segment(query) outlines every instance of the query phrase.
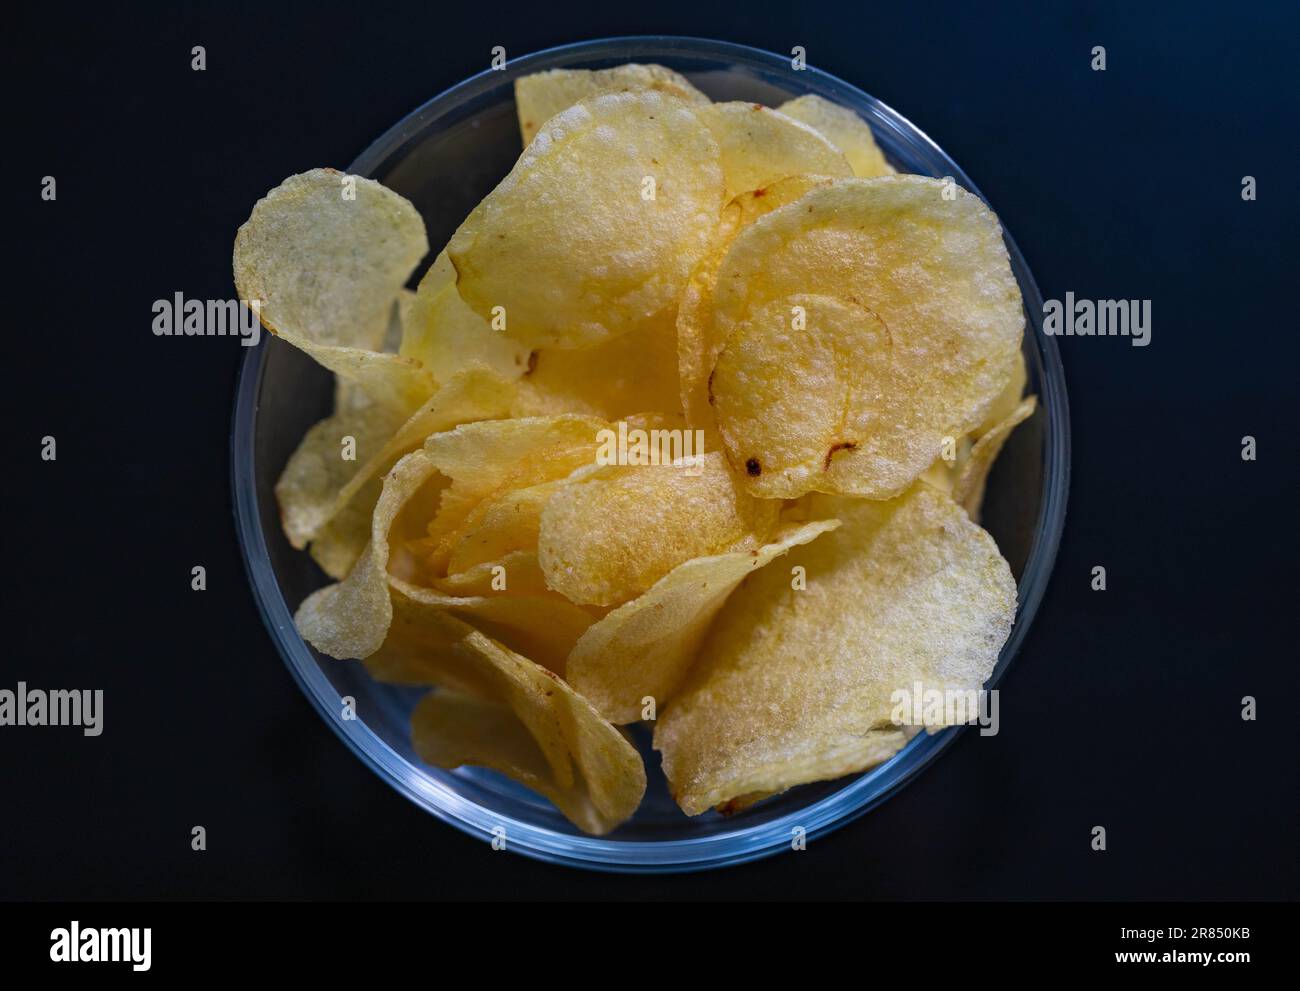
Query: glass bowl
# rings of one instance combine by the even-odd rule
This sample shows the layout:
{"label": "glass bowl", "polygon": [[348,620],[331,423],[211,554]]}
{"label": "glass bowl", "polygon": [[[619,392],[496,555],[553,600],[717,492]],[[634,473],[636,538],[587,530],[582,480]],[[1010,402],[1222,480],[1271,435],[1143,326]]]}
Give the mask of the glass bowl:
{"label": "glass bowl", "polygon": [[[421,691],[375,683],[358,663],[326,659],[300,639],[291,618],[301,599],[327,581],[307,555],[290,548],[280,529],[273,486],[288,457],[309,426],[330,411],[331,377],[290,346],[268,335],[244,359],[237,390],[232,439],[232,481],[237,527],[249,579],[269,631],[290,670],[320,713],[354,752],[399,792],[438,818],[486,841],[503,826],[508,850],[546,861],[600,870],[646,872],[697,870],[740,863],[790,849],[795,826],[812,838],[843,825],[887,799],[934,760],[963,728],[916,736],[893,760],[855,777],[799,787],[730,819],[712,812],[689,819],[672,802],[646,731],[634,730],[651,781],[644,802],[634,818],[606,837],[579,833],[548,802],[494,772],[470,767],[447,771],[422,765],[408,741],[408,717]],[[810,92],[855,110],[870,124],[887,158],[901,172],[947,177],[979,194],[960,168],[925,134],[890,108],[850,85],[812,67],[796,71],[786,57],[719,41],[666,37],[630,37],[575,43],[513,60],[502,70],[487,70],[428,101],[372,144],[348,170],[374,178],[410,199],[423,214],[435,250],[507,172],[520,152],[512,89],[516,77],[556,67],[598,68],[631,61],[657,62],[679,71],[714,100],[743,100],[771,105]],[[1042,296],[1010,235],[1005,240],[1026,307],[1025,351],[1031,389],[1041,400],[1036,415],[1013,433],[988,483],[984,524],[996,539],[1020,584],[1017,620],[989,685],[997,685],[1024,640],[1049,578],[1064,521],[1069,465],[1068,413],[1063,375],[1055,341],[1041,332]],[[357,699],[357,720],[341,719],[343,695]]]}

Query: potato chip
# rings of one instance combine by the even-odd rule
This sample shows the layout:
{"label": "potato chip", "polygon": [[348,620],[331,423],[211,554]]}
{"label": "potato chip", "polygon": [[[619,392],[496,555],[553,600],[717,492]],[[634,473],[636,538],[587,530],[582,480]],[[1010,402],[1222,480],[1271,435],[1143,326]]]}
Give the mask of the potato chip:
{"label": "potato chip", "polygon": [[485,498],[460,528],[445,565],[448,574],[456,574],[483,564],[495,562],[516,551],[537,551],[542,510],[553,495],[568,482],[566,478],[511,489]]}
{"label": "potato chip", "polygon": [[[316,536],[334,514],[336,501],[340,492],[356,474],[359,462],[372,450],[378,450],[403,422],[401,413],[389,406],[376,403],[354,384],[340,379],[335,387],[335,412],[309,429],[288,461],[275,487],[282,527],[292,546],[301,549]],[[352,460],[345,457],[350,452]]]}
{"label": "potato chip", "polygon": [[441,545],[437,566],[444,566],[457,542],[477,524],[479,516],[487,512],[491,499],[518,489],[561,478],[580,467],[594,464],[601,431],[610,429],[611,424],[600,419],[567,414],[553,417],[533,417],[468,424],[427,438],[424,451],[433,465],[453,481],[442,499],[437,517],[427,533],[434,545]]}
{"label": "potato chip", "polygon": [[892,174],[896,171],[888,164],[875,141],[870,127],[854,112],[814,94],[809,94],[789,101],[776,108],[782,113],[811,127],[826,138],[844,154],[852,169],[852,174],[860,178],[869,178]]}
{"label": "potato chip", "polygon": [[343,581],[315,591],[302,602],[295,615],[295,624],[302,636],[322,652],[338,659],[364,658],[380,649],[392,618],[388,574],[390,531],[402,510],[426,485],[438,483],[436,468],[420,450],[405,457],[389,472],[374,510],[370,540],[363,554]]}
{"label": "potato chip", "polygon": [[640,720],[648,698],[659,708],[671,699],[694,659],[711,621],[733,590],[749,575],[795,547],[814,540],[839,525],[837,520],[823,520],[781,527],[764,547],[693,559],[674,568],[641,596],[616,608],[589,628],[578,640],[566,663],[565,673],[571,684],[609,720],[619,725]]}
{"label": "potato chip", "polygon": [[722,176],[716,143],[690,103],[659,91],[614,93],[584,100],[549,121],[499,186],[477,206],[451,239],[447,252],[457,271],[460,295],[483,319],[505,321],[505,334],[530,347],[588,348],[671,311],[693,265],[706,249],[722,203]]}
{"label": "potato chip", "polygon": [[[758,571],[730,597],[700,650],[700,659],[660,719],[654,736],[673,794],[684,811],[692,816],[733,798],[851,774],[888,758],[907,736],[897,718],[898,692],[920,693],[918,704],[929,701],[928,691],[978,692],[991,674],[1015,616],[1015,582],[992,539],[945,495],[919,484],[897,500],[873,501],[818,496],[811,499],[811,511],[843,520],[838,530],[792,553],[781,567]],[[926,706],[921,715],[928,728],[943,725],[948,716]],[[785,565],[802,568],[804,588]]]}
{"label": "potato chip", "polygon": [[[972,449],[976,442],[999,426],[1017,411],[1027,380],[1027,370],[1023,353],[1017,351],[1011,378],[991,406],[989,412],[979,426],[969,434],[959,438],[920,476],[922,481],[952,496],[960,473],[971,457]],[[982,500],[982,481],[978,493],[966,506],[968,513],[975,522],[979,523],[979,505]],[[988,460],[981,470],[986,475],[1002,446],[999,442],[996,450],[983,449],[981,457]],[[969,480],[966,485],[974,487]],[[954,496],[955,501],[964,502]]]}
{"label": "potato chip", "polygon": [[435,588],[418,587],[390,577],[395,597],[399,592],[408,599],[457,617],[505,646],[530,658],[557,675],[565,676],[567,658],[581,635],[597,620],[597,616],[552,593],[540,594],[488,591],[475,595],[447,594]]}
{"label": "potato chip", "polygon": [[691,425],[699,427],[713,426],[713,415],[708,396],[707,380],[722,345],[714,336],[712,318],[712,292],[718,269],[732,241],[740,229],[767,213],[796,200],[816,186],[828,184],[831,180],[827,177],[793,176],[735,196],[725,208],[709,249],[693,270],[680,300],[676,320],[678,367],[682,407]]}
{"label": "potato chip", "polygon": [[404,423],[399,412],[375,404],[353,384],[340,379],[336,391],[336,413],[311,429],[290,459],[276,486],[283,527],[293,546],[301,548],[310,540],[313,557],[332,578],[341,579],[352,567],[370,537],[370,517],[381,488],[379,478],[403,456],[422,444],[428,434],[444,431],[468,421],[506,415],[514,397],[514,387],[483,368],[472,368],[453,377]]}
{"label": "potato chip", "polygon": [[420,583],[429,579],[403,547],[424,530],[435,511],[445,480],[422,449],[403,457],[387,475],[374,512],[370,542],[345,580],[312,593],[299,607],[294,620],[301,634],[321,652],[340,659],[369,657],[383,645],[394,615],[390,588],[420,605],[467,619],[512,648],[526,652],[543,664],[560,670],[571,647],[595,618],[557,596],[452,596]]}
{"label": "potato chip", "polygon": [[238,230],[234,250],[235,279],[241,298],[255,304],[265,327],[307,353],[337,375],[355,382],[378,404],[389,405],[408,415],[432,394],[434,378],[415,361],[379,351],[391,318],[392,306],[406,279],[428,249],[423,221],[411,203],[372,180],[318,168],[289,178],[256,204],[248,221]]}
{"label": "potato chip", "polygon": [[724,210],[709,249],[693,268],[679,301],[675,329],[681,407],[691,427],[713,426],[713,412],[708,400],[707,383],[717,351],[713,343],[712,310],[712,293],[718,269],[738,229],[739,213],[730,203]]}
{"label": "potato chip", "polygon": [[996,426],[986,432],[974,444],[956,476],[952,491],[952,498],[965,509],[972,520],[979,523],[986,481],[993,464],[1014,428],[1032,415],[1036,408],[1036,398],[1031,396],[1021,402],[1012,413]]}
{"label": "potato chip", "polygon": [[696,104],[707,105],[710,101],[683,76],[660,65],[630,63],[603,70],[557,69],[527,75],[516,80],[514,88],[522,141],[526,147],[547,121],[582,100],[611,93],[656,90],[666,92]]}
{"label": "potato chip", "polygon": [[[573,779],[571,783],[559,784],[556,772],[526,726],[509,706],[443,690],[430,693],[417,707],[412,718],[412,743],[419,758],[430,765],[451,769],[465,765],[478,765],[500,772],[551,801],[569,821],[588,834],[604,835],[629,818],[639,805],[644,791],[645,770],[635,749],[614,730],[612,736],[601,731],[593,743],[576,736],[587,727],[572,730],[574,746],[583,748],[579,775],[566,768]],[[612,779],[601,791],[601,805],[595,802],[587,775]],[[563,696],[570,710],[583,701],[574,693]]]}
{"label": "potato chip", "polygon": [[368,480],[349,501],[322,526],[311,539],[309,553],[318,566],[333,580],[340,581],[350,572],[363,553],[370,538],[371,520],[373,509],[382,490],[382,478],[376,477]]}
{"label": "potato chip", "polygon": [[[473,763],[499,771],[550,799],[563,814],[584,831],[598,835],[609,832],[635,812],[645,791],[646,779],[641,757],[621,733],[600,717],[594,708],[555,674],[436,610],[413,627],[423,637],[433,628],[435,639],[454,639],[449,649],[438,644],[420,656],[431,682],[470,688],[435,691],[421,701],[412,718],[413,746],[422,760],[447,769]],[[436,629],[440,624],[452,625],[457,634]]]}
{"label": "potato chip", "polygon": [[528,368],[528,350],[501,332],[494,329],[462,300],[456,287],[456,272],[445,251],[439,254],[421,282],[403,321],[400,354],[418,361],[441,383],[473,367],[486,367],[505,380],[518,379]]}
{"label": "potato chip", "polygon": [[400,458],[421,446],[428,436],[471,422],[505,416],[516,396],[515,384],[502,380],[495,372],[479,367],[472,367],[454,375],[425,403],[392,433],[376,451],[373,444],[357,445],[361,466],[337,494],[330,512],[331,522],[356,502],[355,512],[368,518],[378,492],[373,483],[387,472]]}
{"label": "potato chip", "polygon": [[715,104],[699,112],[709,126],[719,147],[725,183],[725,198],[729,200],[739,194],[766,186],[787,176],[806,175],[848,177],[854,174],[844,154],[827,139],[812,128],[772,109],[753,103],[730,102]]}
{"label": "potato chip", "polygon": [[902,493],[939,456],[944,438],[965,435],[982,420],[1010,375],[1024,324],[1020,296],[996,219],[977,197],[942,182],[915,176],[891,177],[836,180],[757,220],[737,235],[719,270],[713,295],[713,332],[724,344],[714,368],[711,390],[715,412],[733,467],[746,473],[748,490],[759,497],[794,498],[812,490],[882,499]]}
{"label": "potato chip", "polygon": [[608,467],[584,481],[567,484],[552,495],[541,512],[539,559],[549,585],[577,604],[605,606],[623,603],[644,591],[677,566],[689,560],[730,551],[747,553],[763,544],[775,526],[780,503],[756,500],[738,489],[724,457],[715,450],[675,464]]}
{"label": "potato chip", "polygon": [[1013,358],[1011,375],[1003,389],[992,403],[984,419],[971,435],[977,439],[992,430],[1012,415],[1020,404],[1027,384],[1027,367],[1023,352],[1018,350]]}

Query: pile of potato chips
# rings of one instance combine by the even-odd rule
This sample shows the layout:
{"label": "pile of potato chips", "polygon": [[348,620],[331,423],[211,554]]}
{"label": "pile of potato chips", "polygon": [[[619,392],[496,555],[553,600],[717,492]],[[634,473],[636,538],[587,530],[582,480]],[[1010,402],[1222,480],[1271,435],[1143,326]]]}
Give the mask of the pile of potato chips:
{"label": "pile of potato chips", "polygon": [[673,795],[686,814],[737,810],[796,785],[854,773],[886,760],[926,726],[899,724],[892,699],[899,690],[978,691],[990,675],[1015,617],[1016,583],[992,538],[977,524],[985,477],[1011,429],[1033,412],[1021,354],[1022,306],[997,219],[976,196],[934,179],[895,174],[856,114],[811,95],[771,108],[711,101],[678,74],[656,65],[628,65],[603,71],[558,70],[521,78],[515,89],[525,150],[512,170],[466,219],[412,292],[403,287],[429,251],[423,221],[409,202],[373,181],[323,168],[291,177],[258,202],[234,243],[235,282],[268,327],[337,375],[335,411],[306,434],[276,486],[285,533],[336,581],[304,600],[295,619],[303,636],[328,656],[361,659],[377,680],[436,687],[415,710],[411,734],[421,759],[444,768],[475,764],[506,774],[547,797],[581,830],[604,834],[635,813],[647,784],[643,761],[620,727],[649,720]]}

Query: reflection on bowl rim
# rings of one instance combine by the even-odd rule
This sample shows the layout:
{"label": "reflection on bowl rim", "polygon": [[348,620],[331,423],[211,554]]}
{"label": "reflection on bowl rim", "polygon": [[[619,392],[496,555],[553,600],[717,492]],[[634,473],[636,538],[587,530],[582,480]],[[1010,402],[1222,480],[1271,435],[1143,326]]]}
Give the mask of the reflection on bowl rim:
{"label": "reflection on bowl rim", "polygon": [[[231,460],[234,511],[244,563],[261,614],[289,670],[323,718],[364,762],[400,793],[440,819],[480,839],[491,839],[493,827],[506,826],[509,850],[540,860],[598,870],[644,873],[700,870],[758,859],[790,848],[793,830],[798,826],[809,841],[849,822],[885,800],[913,779],[965,730],[965,726],[917,736],[891,760],[852,779],[835,792],[776,819],[749,826],[739,817],[734,829],[705,836],[650,842],[562,833],[496,813],[465,798],[406,761],[360,721],[341,718],[338,694],[297,632],[272,567],[258,508],[253,445],[266,350],[265,343],[248,350],[240,369],[232,427]],[[351,174],[372,175],[443,116],[529,71],[575,65],[678,59],[708,61],[790,83],[791,59],[742,45],[692,38],[650,36],[601,39],[555,47],[510,61],[504,70],[485,70],[427,101],[370,145],[349,167]],[[1044,416],[1043,489],[1033,542],[1020,580],[1016,622],[988,685],[997,686],[1027,634],[1050,577],[1064,523],[1069,473],[1069,422],[1064,377],[1055,339],[1041,333],[1042,297],[1020,251],[1004,229],[1004,237],[1027,310],[1026,342],[1033,341],[1030,369]],[[799,71],[799,87],[850,107],[867,119],[889,158],[903,149],[934,166],[930,174],[953,177],[957,183],[984,198],[957,165],[927,136],[895,111],[828,73],[809,67]]]}

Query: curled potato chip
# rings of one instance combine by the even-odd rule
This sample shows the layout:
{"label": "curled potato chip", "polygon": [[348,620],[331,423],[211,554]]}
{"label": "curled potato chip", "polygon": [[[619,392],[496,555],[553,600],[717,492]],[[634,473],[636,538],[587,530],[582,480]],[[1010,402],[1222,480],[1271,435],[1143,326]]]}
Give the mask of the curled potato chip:
{"label": "curled potato chip", "polygon": [[506,415],[515,397],[515,385],[499,377],[495,372],[479,367],[471,367],[454,375],[389,436],[376,452],[371,445],[360,451],[366,456],[359,469],[338,493],[333,508],[334,515],[340,513],[356,499],[366,511],[375,504],[357,495],[391,468],[402,457],[423,444],[427,437],[469,422],[492,419]]}
{"label": "curled potato chip", "polygon": [[[427,446],[440,448],[434,458],[454,481],[424,544],[424,566],[445,590],[480,586],[492,573],[491,564],[505,564],[505,558],[526,551],[537,557],[542,510],[557,493],[579,480],[610,470],[602,466],[602,457],[608,457],[620,430],[633,439],[639,430],[652,440],[670,424],[676,424],[665,433],[670,438],[683,438],[679,416],[651,414],[629,418],[618,425],[588,418],[567,416],[505,422],[431,440]],[[516,575],[512,568],[509,588],[535,590],[537,576],[531,569]],[[482,462],[465,464],[460,455],[468,450],[485,456]],[[487,453],[494,444],[500,446],[494,468],[489,463],[494,456]]]}
{"label": "curled potato chip", "polygon": [[722,175],[715,141],[690,103],[661,91],[608,94],[579,102],[548,122],[499,186],[478,205],[452,237],[447,252],[457,271],[460,295],[483,319],[504,319],[508,336],[532,348],[582,348],[622,334],[672,310],[694,262],[706,249],[722,203]]}
{"label": "curled potato chip", "polygon": [[780,503],[756,500],[738,489],[724,457],[715,450],[676,464],[609,467],[586,480],[567,484],[552,495],[542,510],[538,543],[540,560],[548,585],[578,604],[605,606],[624,602],[649,588],[676,566],[692,559],[730,551],[750,551],[763,544],[775,525]]}
{"label": "curled potato chip", "polygon": [[445,251],[440,253],[422,280],[407,309],[403,322],[400,350],[401,355],[418,361],[441,383],[471,368],[480,367],[487,368],[506,381],[520,378],[528,366],[528,350],[500,331],[494,329],[462,300],[456,287],[456,272]]}
{"label": "curled potato chip", "polygon": [[403,421],[401,413],[388,406],[376,403],[354,384],[340,379],[336,384],[334,413],[310,428],[288,461],[275,487],[282,527],[292,546],[301,549],[313,540],[334,514],[335,503],[341,491],[356,474],[360,459],[379,449]]}
{"label": "curled potato chip", "polygon": [[423,219],[408,201],[372,180],[325,168],[290,177],[256,204],[249,219],[238,229],[234,249],[234,277],[242,299],[256,305],[262,324],[340,376],[355,382],[378,404],[392,406],[409,415],[433,392],[434,379],[417,361],[380,351],[391,318],[392,306],[407,277],[428,249]]}
{"label": "curled potato chip", "polygon": [[[1006,384],[1024,327],[1020,296],[996,219],[977,197],[942,182],[915,176],[836,180],[757,220],[737,235],[719,270],[712,299],[714,335],[725,343],[715,366],[711,391],[717,421],[733,465],[746,473],[749,490],[760,497],[794,498],[812,490],[881,499],[898,495],[936,460],[945,437],[959,437],[976,427]],[[780,349],[787,363],[777,376],[770,349]],[[782,422],[767,412],[775,405],[799,420]],[[796,395],[809,400],[803,412]]]}
{"label": "curled potato chip", "polygon": [[608,832],[635,812],[647,783],[641,758],[629,742],[558,676],[443,611],[398,595],[394,599],[393,624],[382,648],[367,660],[368,671],[382,680],[441,686],[418,705],[412,719],[413,746],[423,761],[448,769],[470,763],[500,771],[548,798],[580,829],[597,834]]}
{"label": "curled potato chip", "polygon": [[[992,404],[982,423],[968,435],[956,439],[951,448],[946,444],[941,456],[920,476],[921,480],[953,497],[959,504],[963,504],[974,522],[979,522],[979,509],[983,493],[983,482],[978,483],[978,492],[973,499],[963,500],[953,495],[958,478],[970,458],[974,444],[1001,425],[1017,412],[1027,381],[1027,370],[1023,353],[1017,352],[1010,380]],[[986,446],[980,456],[987,461],[982,470],[985,476],[1001,448],[1001,441],[993,451]]]}
{"label": "curled potato chip", "polygon": [[313,592],[299,607],[294,620],[302,636],[322,652],[336,658],[369,658],[384,644],[394,615],[390,588],[423,607],[444,611],[472,622],[513,649],[525,650],[542,663],[562,671],[565,656],[595,617],[557,596],[453,596],[419,583],[429,580],[404,547],[423,532],[434,512],[446,481],[422,449],[404,456],[387,475],[373,515],[370,542],[344,581]]}
{"label": "curled potato chip", "polygon": [[238,230],[234,252],[235,279],[244,300],[261,300],[260,315],[272,331],[296,336],[321,344],[377,349],[390,322],[390,308],[408,276],[428,249],[423,221],[410,202],[371,179],[343,174],[332,169],[317,169],[290,177],[257,202],[248,221]]}
{"label": "curled potato chip", "polygon": [[862,179],[893,174],[895,170],[887,163],[866,122],[853,111],[813,94],[809,94],[784,103],[778,108],[779,112],[811,127],[826,138],[844,154],[852,169],[852,174]]}
{"label": "curled potato chip", "polygon": [[743,192],[759,189],[787,176],[806,175],[846,177],[854,174],[844,154],[825,137],[812,128],[779,112],[755,103],[728,102],[715,104],[700,111],[719,146],[725,183],[725,196],[727,200]]}
{"label": "curled potato chip", "polygon": [[548,500],[567,482],[566,478],[499,492],[484,499],[478,508],[458,530],[457,537],[449,553],[446,564],[449,575],[499,560],[516,551],[537,551],[542,511]]}
{"label": "curled potato chip", "polygon": [[[362,659],[376,652],[383,643],[392,619],[388,571],[391,543],[400,544],[405,535],[397,523],[409,504],[418,504],[421,490],[429,490],[426,502],[435,499],[442,482],[435,466],[420,449],[401,459],[386,476],[374,510],[369,543],[351,571],[341,582],[315,591],[302,602],[295,615],[295,624],[302,636],[320,651],[338,659]],[[410,529],[409,514],[403,522]]]}
{"label": "curled potato chip", "polygon": [[987,477],[996,459],[1014,428],[1032,415],[1036,408],[1036,397],[1030,396],[1024,400],[1001,422],[983,434],[974,444],[956,475],[952,491],[952,499],[965,508],[972,521],[979,522]]}
{"label": "curled potato chip", "polygon": [[309,546],[309,554],[325,574],[336,581],[343,580],[363,554],[370,537],[371,515],[382,489],[382,478],[372,478],[362,486],[357,495],[329,519],[314,535]]}
{"label": "curled potato chip", "polygon": [[405,422],[397,411],[376,405],[354,385],[339,379],[335,414],[311,428],[291,458],[276,486],[283,527],[293,546],[301,548],[310,540],[312,556],[331,577],[340,579],[350,570],[370,537],[371,514],[381,489],[380,478],[404,455],[422,444],[428,434],[448,430],[464,422],[506,415],[514,397],[514,387],[486,369],[473,368],[455,375]]}
{"label": "curled potato chip", "polygon": [[712,292],[718,269],[732,241],[740,229],[767,213],[800,198],[813,188],[830,183],[830,178],[814,176],[792,176],[735,196],[725,207],[710,247],[693,269],[679,303],[676,321],[676,342],[682,407],[690,424],[696,427],[713,423],[713,416],[708,397],[707,380],[722,345],[713,332],[712,309]]}
{"label": "curled potato chip", "polygon": [[473,423],[427,438],[424,449],[431,463],[452,481],[428,530],[429,542],[440,548],[434,564],[435,573],[443,567],[456,545],[489,510],[493,499],[512,491],[560,478],[583,466],[594,464],[601,431],[610,429],[610,423],[597,418],[567,414],[550,417],[534,417]]}
{"label": "curled potato chip", "polygon": [[[700,649],[700,660],[659,720],[654,736],[673,794],[685,812],[694,815],[739,796],[775,791],[860,771],[887,758],[907,737],[897,715],[898,692],[977,692],[991,674],[1014,618],[1017,587],[992,538],[945,495],[919,484],[899,499],[879,501],[813,496],[809,510],[843,520],[838,530],[792,553],[784,563],[803,569],[804,589],[785,567],[760,570],[730,597]],[[927,727],[944,725],[945,713],[922,711]]]}
{"label": "curled potato chip", "polygon": [[[393,602],[413,602],[422,607],[446,613],[467,623],[511,649],[529,657],[556,674],[565,675],[567,658],[576,642],[598,617],[553,593],[531,594],[526,591],[512,592],[491,590],[490,577],[486,588],[480,583],[478,594],[449,594],[436,587],[424,587],[390,576]],[[387,662],[372,655],[365,660],[369,669],[373,663],[381,666]],[[470,591],[468,581],[464,590]]]}
{"label": "curled potato chip", "polygon": [[733,590],[749,575],[799,545],[806,544],[839,525],[832,519],[784,526],[761,548],[697,558],[677,566],[640,596],[620,606],[590,627],[577,641],[564,669],[571,684],[613,723],[624,724],[640,720],[648,697],[658,707],[670,701],[694,659],[711,621]]}
{"label": "curled potato chip", "polygon": [[[415,751],[424,762],[449,769],[472,764],[498,771],[550,800],[568,820],[586,833],[603,836],[635,813],[645,789],[645,772],[637,751],[606,722],[603,729],[593,729],[590,717],[584,716],[568,731],[572,763],[562,779],[526,723],[508,705],[443,690],[430,693],[415,709],[412,719],[412,738]],[[555,707],[561,717],[569,717],[583,702],[572,692],[563,695],[564,704]],[[537,702],[521,702],[532,710],[543,709]]]}
{"label": "curled potato chip", "polygon": [[611,93],[656,90],[666,92],[696,104],[707,105],[710,101],[683,76],[660,65],[631,63],[601,70],[555,69],[523,76],[516,80],[514,88],[522,141],[526,147],[546,122],[564,110],[585,99]]}
{"label": "curled potato chip", "polygon": [[713,414],[709,405],[706,384],[716,354],[712,340],[712,292],[718,269],[738,228],[738,214],[730,204],[724,210],[709,249],[693,268],[680,298],[676,318],[676,340],[681,406],[689,424],[695,426],[713,423]]}

